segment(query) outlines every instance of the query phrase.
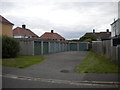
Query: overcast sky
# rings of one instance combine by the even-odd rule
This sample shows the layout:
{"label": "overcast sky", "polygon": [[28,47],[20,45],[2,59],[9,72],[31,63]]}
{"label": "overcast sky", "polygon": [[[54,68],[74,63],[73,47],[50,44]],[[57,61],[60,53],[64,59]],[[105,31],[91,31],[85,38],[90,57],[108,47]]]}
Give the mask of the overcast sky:
{"label": "overcast sky", "polygon": [[106,29],[111,29],[110,25],[113,21],[115,17],[116,20],[118,16],[118,1],[120,0],[108,0],[105,2],[104,3],[105,0],[100,0],[98,3],[98,0],[88,0],[84,0],[84,2],[81,0],[0,0],[0,6],[2,10],[0,10],[0,14],[7,19],[13,23],[14,23],[14,28],[19,26],[20,28],[22,24],[25,24],[27,28],[31,30],[39,36],[40,36],[45,32],[50,32],[51,28],[52,30],[53,28],[54,32],[58,33],[67,39],[77,39],[79,38],[87,32],[92,32],[92,28],[96,30],[96,32],[102,31],[106,31]]}

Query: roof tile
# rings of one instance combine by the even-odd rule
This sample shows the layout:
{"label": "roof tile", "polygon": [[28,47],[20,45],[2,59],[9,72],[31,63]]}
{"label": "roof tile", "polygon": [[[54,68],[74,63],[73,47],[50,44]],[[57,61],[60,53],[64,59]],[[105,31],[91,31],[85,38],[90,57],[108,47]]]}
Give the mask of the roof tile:
{"label": "roof tile", "polygon": [[40,37],[40,38],[45,39],[66,39],[57,33],[54,33],[46,32],[41,36]]}
{"label": "roof tile", "polygon": [[38,37],[36,34],[31,31],[31,30],[18,27],[13,30],[13,35],[21,35],[30,36],[34,36]]}
{"label": "roof tile", "polygon": [[9,24],[14,25],[14,24],[9,21],[2,16],[0,14],[0,22]]}

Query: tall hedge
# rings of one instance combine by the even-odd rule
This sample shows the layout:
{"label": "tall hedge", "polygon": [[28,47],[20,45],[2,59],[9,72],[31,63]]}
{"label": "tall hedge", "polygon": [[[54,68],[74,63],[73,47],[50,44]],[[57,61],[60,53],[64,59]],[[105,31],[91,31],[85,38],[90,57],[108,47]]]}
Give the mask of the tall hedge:
{"label": "tall hedge", "polygon": [[87,38],[88,41],[88,39],[92,41],[96,41],[97,40],[95,36],[94,35],[90,33],[86,33],[86,34],[79,39],[79,40],[83,42],[84,40],[85,42]]}
{"label": "tall hedge", "polygon": [[4,36],[2,38],[2,58],[12,58],[16,57],[20,49],[20,47],[19,42],[15,39],[10,37]]}

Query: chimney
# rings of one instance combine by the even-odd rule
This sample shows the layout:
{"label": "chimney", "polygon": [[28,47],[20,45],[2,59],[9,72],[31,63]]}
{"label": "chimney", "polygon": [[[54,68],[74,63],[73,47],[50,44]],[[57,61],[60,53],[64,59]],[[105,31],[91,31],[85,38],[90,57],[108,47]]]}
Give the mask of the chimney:
{"label": "chimney", "polygon": [[109,33],[109,29],[106,29],[106,32]]}
{"label": "chimney", "polygon": [[114,21],[115,23],[115,19],[114,17]]}
{"label": "chimney", "polygon": [[106,29],[107,34],[109,34],[109,29]]}
{"label": "chimney", "polygon": [[54,30],[51,30],[51,33],[54,33]]}
{"label": "chimney", "polygon": [[93,34],[95,34],[95,29],[93,29]]}
{"label": "chimney", "polygon": [[26,29],[26,25],[22,25],[22,28],[25,29]]}

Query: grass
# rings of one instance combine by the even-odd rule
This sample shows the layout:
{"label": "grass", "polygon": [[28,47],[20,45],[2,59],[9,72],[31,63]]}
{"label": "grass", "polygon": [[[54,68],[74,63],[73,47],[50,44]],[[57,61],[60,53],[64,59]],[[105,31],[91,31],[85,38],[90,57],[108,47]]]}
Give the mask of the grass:
{"label": "grass", "polygon": [[41,62],[45,60],[43,57],[39,56],[19,56],[15,58],[3,59],[2,60],[2,65],[5,66],[12,67],[21,68],[25,68],[34,64],[40,63]]}
{"label": "grass", "polygon": [[2,59],[0,59],[0,65],[2,65]]}
{"label": "grass", "polygon": [[99,55],[93,52],[90,52],[87,56],[77,67],[77,72],[80,73],[118,73],[118,65],[112,62],[112,60],[107,58],[104,56]]}

